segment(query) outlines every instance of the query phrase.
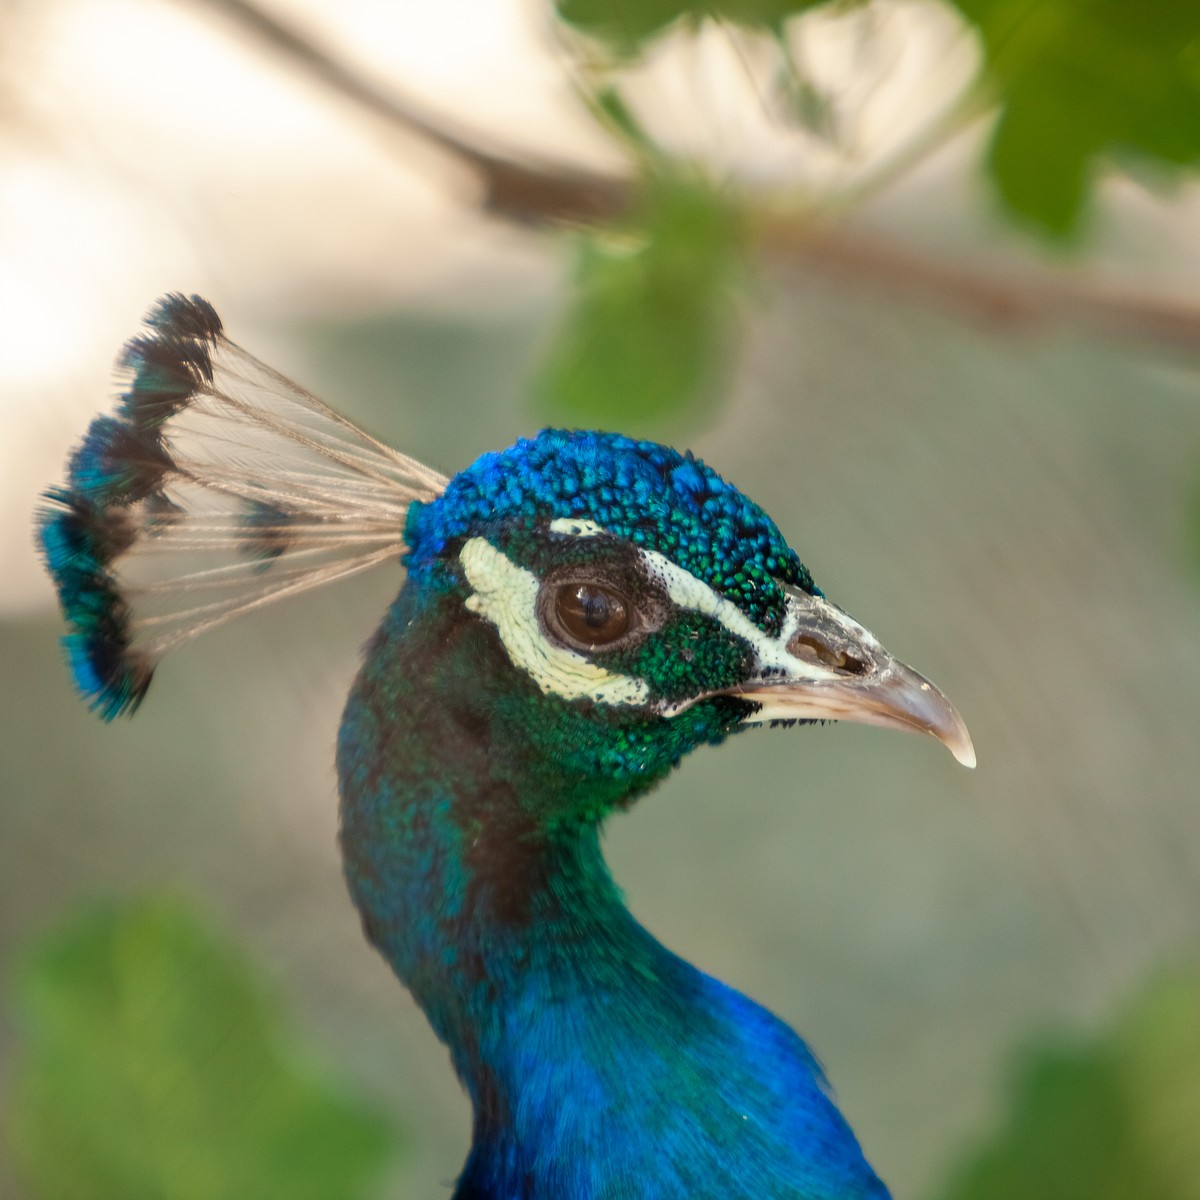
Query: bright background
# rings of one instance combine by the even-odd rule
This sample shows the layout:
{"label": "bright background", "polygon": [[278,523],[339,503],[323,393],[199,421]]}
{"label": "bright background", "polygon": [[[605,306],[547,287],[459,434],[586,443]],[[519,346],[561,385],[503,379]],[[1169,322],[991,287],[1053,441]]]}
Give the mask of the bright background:
{"label": "bright background", "polygon": [[[901,1200],[934,1195],[1006,1111],[1014,1056],[1039,1036],[1102,1032],[1155,973],[1195,955],[1200,939],[1200,589],[1194,508],[1200,489],[1200,396],[1194,352],[1079,322],[1003,322],[899,279],[889,286],[805,259],[767,265],[748,283],[728,393],[715,409],[648,415],[643,431],[692,447],[773,514],[826,592],[953,697],[974,733],[980,768],[968,774],[934,744],[855,727],[750,735],[697,758],[609,832],[609,857],[637,915],[669,946],[778,1011],[815,1046],[872,1161]],[[341,704],[361,647],[400,579],[386,570],[246,619],[174,654],[135,721],[104,728],[74,697],[55,642],[61,623],[30,543],[30,511],[92,415],[109,403],[112,357],[155,295],[172,288],[211,298],[234,338],[387,440],[448,473],[561,415],[531,399],[531,383],[571,298],[574,235],[518,228],[480,214],[469,172],[312,83],[201,2],[53,0],[0,7],[0,928],[0,970],[64,917],[100,896],[180,888],[249,947],[317,1059],[396,1117],[406,1143],[381,1195],[446,1196],[468,1145],[469,1110],[424,1019],[362,939],[339,875],[332,748]],[[839,148],[780,129],[758,95],[762,49],[722,29],[667,38],[628,88],[660,142],[762,186],[831,192],[868,173],[969,78],[978,49],[940,6],[908,3],[874,8],[879,29],[860,45],[820,13],[795,36],[854,121]],[[553,15],[535,3],[447,0],[435,4],[280,0],[274,7],[334,54],[493,147],[619,170],[623,160],[574,95]],[[1200,192],[1185,180],[1164,194],[1115,175],[1101,187],[1082,242],[1053,249],[1001,216],[976,167],[987,124],[970,127],[856,210],[853,229],[1034,290],[1041,278],[1090,280],[1111,291],[1200,305]],[[0,1089],[19,1065],[19,1028],[7,1022],[0,1045]],[[26,1195],[0,1162],[0,1193]]]}

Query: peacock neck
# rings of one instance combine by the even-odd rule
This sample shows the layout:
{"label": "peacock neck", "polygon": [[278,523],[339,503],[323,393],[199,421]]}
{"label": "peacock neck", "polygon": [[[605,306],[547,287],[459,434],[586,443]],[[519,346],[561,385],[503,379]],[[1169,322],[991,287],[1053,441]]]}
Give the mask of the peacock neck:
{"label": "peacock neck", "polygon": [[[382,951],[448,1046],[481,1120],[490,1120],[516,1090],[528,1085],[522,1051],[565,1026],[581,1033],[593,1017],[606,1040],[614,1036],[614,1006],[677,1007],[697,973],[666,950],[631,917],[602,857],[596,815],[623,799],[612,781],[569,779],[544,762],[498,715],[514,686],[510,670],[478,621],[462,620],[460,604],[405,588],[375,637],[348,703],[340,735],[341,837],[348,881],[369,939]],[[565,811],[587,814],[571,820],[551,815]],[[564,804],[563,789],[580,791]]]}
{"label": "peacock neck", "polygon": [[560,725],[547,736],[527,715],[538,699],[524,694],[481,622],[462,619],[462,602],[408,585],[371,644],[342,721],[338,757],[345,870],[366,931],[410,990],[447,1046],[475,1109],[474,1140],[454,1200],[630,1200],[832,1200],[887,1199],[825,1089],[819,1069],[801,1040],[771,1014],[667,952],[628,913],[600,854],[600,816],[658,778],[670,761],[633,776],[601,771],[579,774],[577,748],[564,747]]}

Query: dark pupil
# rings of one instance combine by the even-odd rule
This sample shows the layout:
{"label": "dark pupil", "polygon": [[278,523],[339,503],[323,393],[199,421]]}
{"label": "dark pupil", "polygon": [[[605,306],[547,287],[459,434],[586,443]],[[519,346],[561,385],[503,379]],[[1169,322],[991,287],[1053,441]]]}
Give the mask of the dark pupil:
{"label": "dark pupil", "polygon": [[580,589],[577,593],[577,599],[581,607],[583,619],[589,628],[596,630],[604,628],[610,618],[610,604],[608,596],[604,593],[589,589]]}
{"label": "dark pupil", "polygon": [[593,645],[607,643],[621,636],[628,628],[628,613],[624,603],[616,594],[594,586],[573,584],[563,588],[557,599],[558,614],[567,631],[579,640]]}

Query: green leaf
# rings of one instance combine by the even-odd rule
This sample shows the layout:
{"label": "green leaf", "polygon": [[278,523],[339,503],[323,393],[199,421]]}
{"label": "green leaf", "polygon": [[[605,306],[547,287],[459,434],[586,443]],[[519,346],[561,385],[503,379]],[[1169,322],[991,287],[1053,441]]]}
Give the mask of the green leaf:
{"label": "green leaf", "polygon": [[556,0],[556,11],[561,20],[581,31],[610,44],[615,51],[623,55],[635,54],[643,45],[694,8],[684,0]]}
{"label": "green leaf", "polygon": [[1196,1200],[1200,1195],[1200,983],[1200,968],[1165,979],[1142,1000],[1119,1030],[1116,1041],[1123,1092],[1128,1099],[1128,1110],[1138,1143],[1154,1166],[1162,1188],[1158,1195]]}
{"label": "green leaf", "polygon": [[[786,21],[811,9],[825,5],[831,0],[715,0],[708,6],[713,16],[747,27],[772,32],[778,31]],[[853,7],[848,3],[842,3],[845,8]]]}
{"label": "green leaf", "polygon": [[92,912],[42,943],[16,979],[15,995],[25,1046],[8,1108],[7,1139],[17,1170],[31,1196],[47,1200],[346,1200],[364,1195],[398,1145],[395,1131],[383,1116],[320,1079],[282,1030],[279,1014],[242,956],[202,925],[180,901],[156,899]]}
{"label": "green leaf", "polygon": [[1192,489],[1188,511],[1191,539],[1191,565],[1200,577],[1200,477],[1197,477]]}
{"label": "green leaf", "polygon": [[1008,209],[1054,237],[1064,238],[1078,233],[1099,169],[1114,159],[1131,156],[1176,169],[1200,167],[1200,4],[1191,0],[953,0],[957,8],[980,30],[987,74],[1002,110],[989,153],[988,168]]}
{"label": "green leaf", "polygon": [[609,126],[632,147],[641,153],[657,159],[661,156],[652,139],[616,87],[600,87],[592,96],[598,113]]}
{"label": "green leaf", "polygon": [[695,27],[707,18],[728,21],[742,26],[771,32],[779,30],[789,18],[826,3],[830,0],[556,0],[556,9],[560,19],[579,30],[607,43],[613,51],[623,56],[635,54],[670,26],[684,20]]}
{"label": "green leaf", "polygon": [[575,299],[535,380],[533,393],[554,419],[590,425],[639,428],[690,411],[719,392],[729,358],[743,250],[742,224],[738,211],[709,185],[697,180],[652,180],[639,209],[620,230],[584,233],[579,242]]}
{"label": "green leaf", "polygon": [[1008,1122],[945,1192],[943,1200],[1152,1200],[1200,1200],[1200,1002],[1200,968],[1161,979],[1142,996],[1112,1032],[1089,1045],[1044,1048],[1031,1054],[1021,1069]]}

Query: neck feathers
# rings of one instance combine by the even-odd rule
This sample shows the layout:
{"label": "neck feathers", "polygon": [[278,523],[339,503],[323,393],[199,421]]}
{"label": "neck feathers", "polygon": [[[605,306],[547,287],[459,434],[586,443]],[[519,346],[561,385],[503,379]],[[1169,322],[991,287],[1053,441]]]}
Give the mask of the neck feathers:
{"label": "neck feathers", "polygon": [[[348,881],[368,934],[418,1000],[457,1059],[479,1043],[488,1026],[503,1021],[507,1004],[521,1002],[532,979],[549,999],[593,993],[633,977],[653,983],[662,969],[689,971],[646,933],[629,914],[603,860],[594,821],[559,817],[562,797],[538,793],[581,785],[540,771],[526,756],[532,753],[497,716],[512,679],[486,625],[460,616],[461,606],[437,598],[421,600],[405,588],[371,645],[343,717],[338,758],[342,803],[341,837]],[[457,1064],[469,1087],[475,1066],[469,1055]],[[608,796],[577,805],[585,813],[610,805]]]}
{"label": "neck feathers", "polygon": [[599,852],[598,817],[632,794],[632,786],[561,776],[512,722],[515,680],[488,625],[464,617],[461,602],[408,587],[403,590],[373,641],[349,700],[338,741],[342,841],[347,879],[368,935],[409,988],[449,1050],[476,1112],[473,1145],[455,1200],[559,1200],[587,1196],[645,1200],[711,1200],[763,1196],[887,1200],[829,1097],[819,1070],[801,1040],[769,1013],[667,952],[626,910]]}

